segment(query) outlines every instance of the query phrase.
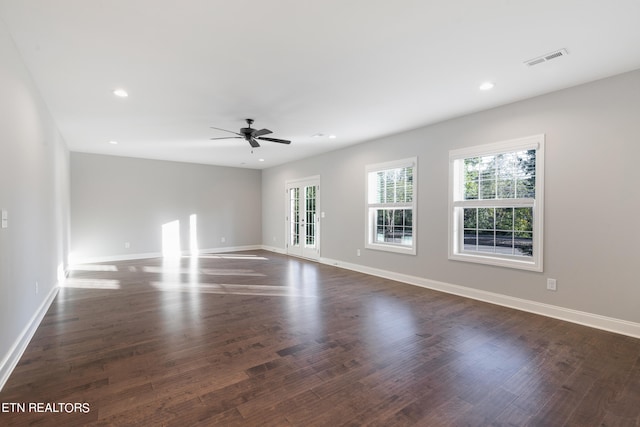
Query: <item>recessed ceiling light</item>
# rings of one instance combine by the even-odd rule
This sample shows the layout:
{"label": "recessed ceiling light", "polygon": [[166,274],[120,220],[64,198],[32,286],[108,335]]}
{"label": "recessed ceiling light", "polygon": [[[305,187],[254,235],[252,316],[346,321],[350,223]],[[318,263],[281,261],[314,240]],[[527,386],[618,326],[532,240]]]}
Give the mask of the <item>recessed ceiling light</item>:
{"label": "recessed ceiling light", "polygon": [[261,159],[260,157],[259,162],[263,162],[266,160],[262,158]]}
{"label": "recessed ceiling light", "polygon": [[112,140],[108,142],[110,143],[108,144],[117,145],[118,143],[119,142]]}
{"label": "recessed ceiling light", "polygon": [[479,87],[479,89],[485,91],[493,89],[495,85],[493,82],[483,82]]}
{"label": "recessed ceiling light", "polygon": [[330,139],[335,139],[336,137],[337,136],[332,134],[330,135],[329,136]]}
{"label": "recessed ceiling light", "polygon": [[129,96],[128,95],[127,91],[121,88],[119,88],[113,91],[114,95],[124,98]]}

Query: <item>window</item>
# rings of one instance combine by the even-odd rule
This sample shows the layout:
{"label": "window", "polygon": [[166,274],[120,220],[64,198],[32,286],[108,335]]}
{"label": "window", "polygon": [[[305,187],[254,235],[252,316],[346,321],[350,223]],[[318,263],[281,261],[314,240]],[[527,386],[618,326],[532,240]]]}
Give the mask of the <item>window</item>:
{"label": "window", "polygon": [[416,254],[416,226],[414,219],[416,212],[417,157],[403,160],[366,166],[368,188],[366,222],[366,231],[367,239],[364,245],[368,248],[384,250],[403,253]]}
{"label": "window", "polygon": [[515,268],[542,271],[544,134],[510,141],[450,151],[450,240],[449,259],[474,262]]}

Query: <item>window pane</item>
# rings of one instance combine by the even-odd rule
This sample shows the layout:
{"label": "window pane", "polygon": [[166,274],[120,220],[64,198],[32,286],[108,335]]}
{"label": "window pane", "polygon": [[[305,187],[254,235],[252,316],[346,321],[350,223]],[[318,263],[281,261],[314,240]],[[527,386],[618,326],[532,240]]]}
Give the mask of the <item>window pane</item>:
{"label": "window pane", "polygon": [[393,170],[391,170],[386,172],[385,177],[385,198],[384,202],[391,203],[395,202],[395,183]]}
{"label": "window pane", "polygon": [[412,209],[377,209],[376,215],[377,221],[374,241],[378,243],[390,243],[411,246],[413,239]]}
{"label": "window pane", "polygon": [[413,168],[409,167],[397,168],[374,172],[375,179],[369,182],[375,182],[377,188],[374,193],[375,194],[374,203],[409,203],[413,201]]}
{"label": "window pane", "polygon": [[535,176],[536,158],[536,150],[529,150],[516,153],[517,162],[519,168],[525,176],[531,177]]}
{"label": "window pane", "polygon": [[496,199],[496,180],[481,180],[480,183],[480,199]]}
{"label": "window pane", "polygon": [[474,200],[479,198],[479,172],[481,160],[480,158],[469,158],[464,160],[464,193],[463,200]]}
{"label": "window pane", "polygon": [[478,233],[478,250],[485,252],[495,252],[495,231],[479,230]]}
{"label": "window pane", "polygon": [[516,184],[517,197],[526,198],[535,198],[535,178],[536,156],[535,150],[530,150],[528,151],[523,151],[516,153],[517,170],[515,174],[517,178],[517,186]]}
{"label": "window pane", "polygon": [[467,229],[476,229],[477,227],[477,209],[475,208],[466,208],[463,210],[464,218],[464,228]]}
{"label": "window pane", "polygon": [[516,196],[519,198],[535,198],[535,178],[533,177],[531,178],[518,180],[516,186]]}
{"label": "window pane", "polygon": [[497,186],[497,198],[515,198],[515,181],[512,179],[499,179]]}
{"label": "window pane", "polygon": [[406,173],[406,196],[404,202],[405,202],[409,203],[413,201],[413,168],[404,168],[404,169]]}
{"label": "window pane", "polygon": [[487,229],[494,230],[494,214],[495,208],[478,208],[478,229]]}
{"label": "window pane", "polygon": [[498,198],[502,199],[519,198],[535,198],[535,150],[505,153],[492,156],[476,157],[464,159],[464,187],[463,200],[469,200],[482,199],[486,200]]}
{"label": "window pane", "polygon": [[477,231],[475,230],[465,230],[464,233],[464,250],[469,251],[476,251],[478,250],[477,245]]}
{"label": "window pane", "polygon": [[479,186],[478,181],[469,181],[465,183],[465,188],[464,199],[467,200],[473,200],[478,199],[478,190]]}
{"label": "window pane", "polygon": [[514,238],[514,249],[516,255],[527,256],[533,256],[533,236],[531,232],[516,232]]}
{"label": "window pane", "polygon": [[515,215],[514,228],[515,231],[524,231],[531,232],[533,229],[533,208],[515,208],[514,211]]}
{"label": "window pane", "polygon": [[497,198],[513,198],[515,190],[515,177],[517,174],[516,153],[505,153],[497,156],[497,173],[498,185]]}
{"label": "window pane", "polygon": [[[532,208],[501,208],[462,208],[463,214],[463,250],[468,251],[494,253],[502,255],[531,257],[533,253],[532,224]],[[518,229],[516,225],[518,221],[522,230]]]}
{"label": "window pane", "polygon": [[394,215],[393,224],[396,226],[403,226],[404,222],[404,211],[402,210],[396,210],[394,211]]}
{"label": "window pane", "polygon": [[479,178],[479,170],[480,158],[468,158],[464,160],[464,165],[465,181],[477,181]]}
{"label": "window pane", "polygon": [[397,169],[395,174],[396,194],[395,202],[404,202],[406,199],[406,175],[404,169]]}
{"label": "window pane", "polygon": [[496,244],[496,253],[512,255],[514,251],[513,246],[514,233],[512,232],[500,231],[496,231],[496,236],[495,240]]}
{"label": "window pane", "polygon": [[376,181],[377,185],[376,192],[376,197],[374,201],[374,203],[383,203],[385,199],[384,198],[384,192],[385,184],[384,173],[382,172],[377,172],[376,175]]}
{"label": "window pane", "polygon": [[495,165],[495,156],[486,156],[481,158],[479,168],[480,176],[480,180],[495,179],[496,172]]}
{"label": "window pane", "polygon": [[513,208],[496,208],[495,212],[496,218],[496,227],[494,227],[498,230],[513,230]]}

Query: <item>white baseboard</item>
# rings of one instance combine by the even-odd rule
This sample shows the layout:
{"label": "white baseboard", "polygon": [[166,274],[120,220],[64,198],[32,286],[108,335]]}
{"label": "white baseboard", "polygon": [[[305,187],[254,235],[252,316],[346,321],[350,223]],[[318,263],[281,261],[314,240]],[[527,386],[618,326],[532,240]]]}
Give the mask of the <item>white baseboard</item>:
{"label": "white baseboard", "polygon": [[25,328],[11,347],[8,352],[0,362],[0,391],[1,391],[23,354],[36,331],[39,325],[55,298],[60,287],[56,285],[50,292],[29,321]]}
{"label": "white baseboard", "polygon": [[[155,258],[160,258],[164,256],[161,252],[153,252],[149,253],[125,254],[118,255],[94,257],[75,258],[68,263],[71,265],[111,262],[124,261]],[[262,245],[244,245],[246,246],[223,247],[203,249],[199,249],[200,254],[231,252],[254,250],[262,249]],[[182,256],[190,256],[190,251],[183,251]]]}
{"label": "white baseboard", "polygon": [[471,288],[409,275],[359,265],[321,257],[321,263],[401,282],[447,293],[520,310],[591,327],[637,338],[640,338],[640,323],[636,323],[619,319],[542,303]]}
{"label": "white baseboard", "polygon": [[262,244],[261,249],[272,252],[286,255],[287,254],[286,249],[279,248],[265,245],[263,245]]}

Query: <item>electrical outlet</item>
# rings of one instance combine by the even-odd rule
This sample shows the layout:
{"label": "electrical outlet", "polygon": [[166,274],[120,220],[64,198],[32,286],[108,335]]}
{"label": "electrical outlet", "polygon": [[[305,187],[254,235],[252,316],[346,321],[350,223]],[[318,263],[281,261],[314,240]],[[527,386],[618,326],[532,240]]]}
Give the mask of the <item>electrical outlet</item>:
{"label": "electrical outlet", "polygon": [[556,279],[548,278],[547,281],[547,290],[554,291],[558,290],[557,289],[557,283]]}
{"label": "electrical outlet", "polygon": [[360,257],[361,255],[361,250],[359,249],[357,249],[357,256]]}
{"label": "electrical outlet", "polygon": [[226,241],[226,237],[221,237],[221,243],[225,243]]}
{"label": "electrical outlet", "polygon": [[129,249],[130,247],[130,242],[125,242],[124,245],[125,249]]}

